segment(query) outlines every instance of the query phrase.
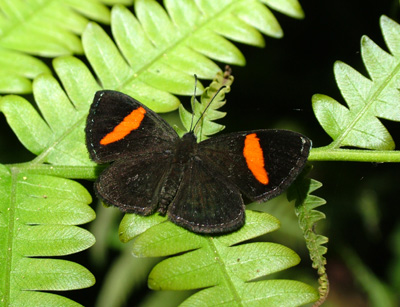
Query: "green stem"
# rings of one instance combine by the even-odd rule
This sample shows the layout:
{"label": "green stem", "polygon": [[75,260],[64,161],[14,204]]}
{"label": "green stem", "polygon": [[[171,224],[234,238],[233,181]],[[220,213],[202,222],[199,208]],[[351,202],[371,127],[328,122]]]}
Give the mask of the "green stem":
{"label": "green stem", "polygon": [[70,166],[43,164],[33,164],[29,162],[28,163],[12,164],[7,165],[10,169],[14,169],[22,172],[46,175],[56,176],[73,179],[86,179],[93,180],[97,178],[99,174],[103,171],[106,165],[90,166]]}
{"label": "green stem", "polygon": [[384,162],[400,162],[400,151],[393,151],[389,150],[385,151],[379,150],[349,149],[331,148],[328,146],[323,147],[313,148],[310,153],[309,161],[344,161],[367,162],[375,162],[379,163]]}

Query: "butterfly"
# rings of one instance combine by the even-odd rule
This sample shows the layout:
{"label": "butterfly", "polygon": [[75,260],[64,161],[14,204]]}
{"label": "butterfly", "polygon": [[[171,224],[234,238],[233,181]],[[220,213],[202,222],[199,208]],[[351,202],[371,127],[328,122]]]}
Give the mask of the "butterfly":
{"label": "butterfly", "polygon": [[187,132],[181,139],[173,128],[157,114],[133,98],[117,91],[103,90],[96,93],[86,123],[86,143],[91,159],[98,163],[112,163],[100,175],[94,185],[96,195],[107,204],[115,206],[124,212],[147,216],[157,212],[168,217],[170,221],[195,233],[208,234],[221,234],[239,229],[245,222],[245,200],[264,202],[282,193],[295,179],[305,166],[311,146],[311,141],[301,134],[287,130],[265,129],[232,133],[214,137],[198,143],[193,131]]}

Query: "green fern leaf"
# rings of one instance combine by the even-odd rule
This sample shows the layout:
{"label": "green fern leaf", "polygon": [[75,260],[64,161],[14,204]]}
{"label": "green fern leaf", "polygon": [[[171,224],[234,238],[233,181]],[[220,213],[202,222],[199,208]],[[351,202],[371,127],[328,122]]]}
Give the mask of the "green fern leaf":
{"label": "green fern leaf", "polygon": [[[233,83],[233,76],[230,75],[231,71],[228,66],[225,73],[218,72],[217,75],[209,87],[207,87],[201,96],[201,102],[196,101],[196,97],[192,97],[192,107],[194,115],[186,110],[181,104],[179,107],[179,112],[181,121],[186,130],[182,132],[179,128],[175,128],[180,136],[192,129],[195,128],[194,132],[199,142],[206,139],[209,136],[217,133],[223,130],[224,126],[213,122],[218,119],[222,118],[227,114],[217,110],[225,104],[225,94],[229,93],[231,84]],[[196,125],[198,123],[196,127],[192,127],[192,125]]]}
{"label": "green fern leaf", "polygon": [[[17,305],[78,306],[75,302],[60,296],[28,290],[68,290],[88,287],[94,284],[94,276],[79,264],[62,260],[28,258],[32,257],[49,257],[76,253],[93,245],[94,237],[88,232],[73,225],[90,222],[94,217],[94,211],[86,205],[91,202],[91,197],[79,184],[62,178],[47,176],[51,174],[66,177],[94,178],[96,172],[95,164],[90,162],[84,142],[84,128],[87,111],[92,101],[92,95],[99,87],[89,72],[82,68],[74,74],[76,79],[72,81],[71,69],[83,64],[75,58],[69,57],[56,67],[66,89],[72,87],[69,98],[52,76],[44,74],[35,79],[33,86],[35,99],[41,114],[24,98],[10,95],[0,98],[0,109],[5,115],[10,125],[22,143],[38,157],[31,162],[17,165],[10,165],[8,170],[5,166],[0,176],[1,196],[6,199],[0,202],[2,215],[1,228],[3,241],[1,247],[3,253],[1,257],[5,260],[2,288],[6,302]],[[84,86],[77,87],[75,82],[81,82]],[[62,66],[68,61],[74,64]],[[64,71],[69,72],[65,78]]]}
{"label": "green fern leaf", "polygon": [[69,180],[50,176],[31,174],[15,167],[10,169],[0,164],[0,257],[2,265],[0,269],[0,294],[3,305],[34,306],[44,305],[49,306],[79,306],[75,302],[53,294],[39,291],[70,290],[88,287],[94,284],[94,277],[88,270],[75,263],[63,260],[37,257],[49,257],[66,255],[78,252],[88,248],[94,244],[95,239],[89,232],[76,226],[90,221],[95,218],[95,213],[88,205],[91,201],[91,197],[85,189],[77,183]]}
{"label": "green fern leaf", "polygon": [[79,39],[76,34],[81,34],[88,23],[88,19],[83,16],[108,24],[110,20],[110,14],[108,8],[96,0],[82,1],[76,1],[72,0],[64,1],[44,1],[31,0],[28,2],[20,0],[5,0],[0,5],[0,10],[2,13],[0,16],[0,46],[10,50],[20,51],[42,56],[56,56],[73,53],[81,53],[83,52]]}
{"label": "green fern leaf", "polygon": [[[112,10],[112,31],[120,50],[97,24],[89,24],[83,35],[83,44],[89,60],[104,87],[123,91],[139,100],[157,112],[168,112],[178,107],[179,100],[169,93],[188,94],[193,92],[194,77],[187,70],[181,71],[177,69],[188,62],[195,63],[188,67],[193,74],[199,66],[207,67],[200,72],[215,72],[219,70],[217,66],[201,54],[202,50],[198,50],[187,41],[204,40],[207,35],[218,37],[217,41],[209,40],[201,48],[209,48],[213,52],[219,49],[219,40],[225,40],[224,54],[235,53],[236,47],[223,38],[214,33],[214,29],[210,28],[209,23],[227,14],[242,13],[242,19],[246,20],[245,16],[254,14],[246,8],[238,7],[236,2],[226,1],[221,8],[208,4],[206,0],[190,5],[186,2],[178,7],[168,6],[170,16],[174,16],[173,23],[159,4],[152,0],[146,1],[138,0],[135,6],[139,21],[123,6],[117,5]],[[45,162],[61,165],[93,165],[89,160],[85,146],[83,130],[86,114],[95,91],[100,89],[95,78],[84,64],[75,58],[67,56],[54,60],[54,67],[67,93],[68,97],[56,80],[47,74],[38,77],[34,85],[34,95],[43,117],[22,97],[6,96],[1,99],[0,110],[5,114],[10,125],[22,143],[33,153],[39,155],[35,161],[36,165]],[[166,29],[178,26],[173,34],[158,33],[156,18]],[[178,22],[179,17],[187,13],[194,18],[190,26]],[[221,126],[214,124],[210,131],[205,131],[206,136],[221,130]],[[251,5],[262,5],[256,1],[248,0]],[[201,10],[207,9],[208,15],[201,14]],[[266,31],[261,24],[257,24],[261,31]],[[234,62],[239,58],[233,56],[229,61]],[[180,64],[178,58],[186,58]],[[214,54],[219,61],[223,59]],[[58,101],[59,105],[53,102]]]}
{"label": "green fern leaf", "polygon": [[317,234],[315,230],[316,223],[322,219],[325,219],[325,215],[321,212],[314,209],[325,204],[326,200],[311,194],[322,186],[322,184],[314,179],[305,178],[306,171],[304,171],[300,177],[296,179],[295,183],[289,188],[287,195],[289,200],[295,200],[295,212],[298,218],[300,227],[303,233],[310,256],[313,263],[313,267],[318,271],[320,287],[319,288],[320,299],[314,306],[319,306],[324,302],[329,292],[329,284],[325,266],[326,264],[326,260],[324,256],[328,249],[322,245],[328,243],[328,238],[324,236]]}
{"label": "green fern leaf", "polygon": [[292,17],[295,18],[300,18],[298,19],[304,18],[304,13],[302,10],[300,5],[297,0],[262,0],[260,1],[264,3],[275,10]]}
{"label": "green fern leaf", "polygon": [[[184,290],[210,287],[197,293],[184,302],[183,306],[195,306],[202,305],[206,301],[208,306],[227,304],[232,305],[261,306],[279,305],[296,306],[314,301],[318,298],[315,289],[298,281],[284,280],[268,280],[253,282],[249,281],[286,269],[297,264],[300,259],[293,251],[279,244],[261,242],[236,245],[279,228],[279,221],[269,214],[247,210],[246,225],[238,231],[227,235],[215,237],[197,235],[173,224],[165,220],[151,226],[146,222],[150,218],[129,214],[124,216],[124,226],[120,228],[124,241],[135,239],[133,246],[133,254],[139,257],[155,257],[175,255],[180,255],[164,260],[155,266],[149,276],[149,287],[156,290]],[[147,227],[142,228],[142,232],[130,233],[124,228],[141,219]]]}
{"label": "green fern leaf", "polygon": [[17,93],[21,94],[28,93],[32,91],[31,81],[30,80],[42,73],[50,73],[50,71],[44,63],[33,57],[17,52],[4,49],[0,47],[0,93]]}
{"label": "green fern leaf", "polygon": [[[42,114],[43,119],[31,104],[22,97],[14,96],[6,96],[1,98],[0,103],[0,109],[5,115],[8,122],[21,142],[29,150],[38,156],[32,164],[39,164],[46,162],[56,165],[95,165],[89,159],[84,140],[84,128],[86,115],[89,107],[92,101],[92,94],[99,88],[94,80],[90,83],[90,76],[86,75],[86,86],[85,91],[86,101],[82,101],[82,94],[73,104],[69,99],[56,80],[51,75],[42,75],[35,80],[34,87],[34,93],[37,104]],[[78,77],[78,82],[82,75],[83,69]],[[71,57],[70,62],[74,62],[77,60]]]}
{"label": "green fern leaf", "polygon": [[[118,90],[134,97],[157,112],[168,112],[178,107],[179,101],[169,93],[187,95],[193,93],[194,73],[201,78],[213,78],[220,68],[207,57],[223,62],[244,65],[245,59],[239,50],[224,37],[240,42],[261,46],[265,44],[259,31],[265,34],[277,37],[282,36],[282,31],[271,11],[257,0],[236,1],[231,0],[216,2],[208,0],[198,1],[189,0],[165,1],[166,12],[155,0],[137,0],[134,6],[136,17],[123,6],[117,5],[112,9],[111,26],[114,42],[99,26],[93,23],[88,26],[83,34],[82,41],[85,52],[90,63],[104,88]],[[272,5],[283,11],[301,11],[294,1],[290,1],[284,5]],[[199,83],[199,92],[201,95],[202,87]]]}
{"label": "green fern leaf", "polygon": [[[46,187],[57,193],[67,180],[49,176],[54,175],[73,178],[94,178],[99,168],[89,160],[84,141],[84,128],[87,112],[95,92],[101,88],[96,80],[100,80],[103,86],[126,92],[141,100],[156,111],[165,112],[178,108],[179,102],[170,92],[180,94],[192,93],[193,72],[204,78],[212,77],[219,69],[208,57],[233,63],[244,64],[244,58],[234,45],[217,33],[241,41],[248,35],[249,43],[261,45],[260,36],[253,28],[279,36],[280,32],[270,11],[263,6],[260,14],[251,11],[248,7],[260,5],[257,1],[248,0],[249,6],[240,7],[235,1],[224,2],[222,9],[204,1],[191,5],[195,10],[184,11],[180,16],[197,16],[199,22],[186,27],[177,28],[178,20],[172,20],[172,15],[179,12],[189,1],[181,1],[182,6],[166,14],[156,2],[138,0],[135,8],[138,20],[122,6],[116,6],[112,12],[112,32],[117,45],[94,23],[88,25],[83,35],[83,46],[96,76],[79,60],[70,56],[57,58],[53,64],[64,90],[55,78],[47,74],[40,74],[32,86],[37,108],[20,96],[6,96],[0,98],[0,109],[5,115],[9,124],[23,144],[38,157],[31,162],[10,167],[11,173],[18,177],[12,177],[11,186],[4,182],[6,200],[11,203],[8,207],[16,212],[16,201],[30,195],[37,196],[28,203],[35,206],[45,199],[51,205],[42,209],[44,217],[48,219],[52,209],[64,195],[58,195],[54,204],[50,202],[50,191],[45,190],[36,195],[38,187]],[[46,259],[46,270],[33,271],[24,285],[24,289],[41,290],[64,290],[90,286],[93,282],[93,277],[86,269],[69,262]],[[39,251],[25,256],[50,256],[76,252],[90,246],[87,232],[79,232],[75,226],[64,227],[62,222],[57,222],[57,214],[52,215],[48,223],[39,220],[35,237],[45,240],[36,246]],[[72,306],[76,304],[62,297],[40,292],[26,291],[17,297],[26,304],[42,305],[44,299],[48,305]],[[64,43],[75,35],[62,25],[57,25],[46,33],[46,43],[53,34],[61,28],[60,35],[66,34],[59,47],[55,41],[54,50],[62,54],[60,47],[73,49],[74,40]],[[20,294],[19,281],[24,275],[12,276],[16,284],[10,284],[12,269],[9,265],[5,270],[9,277],[4,280],[4,292],[9,302],[14,299],[14,293]],[[220,18],[227,12],[237,14],[241,20],[231,34]],[[54,238],[65,240],[66,250],[60,253],[60,244],[51,245],[46,231],[57,234]],[[23,182],[25,177],[29,180],[36,179],[24,195],[21,189],[17,189],[19,180]],[[13,47],[4,43],[0,36],[0,47],[24,51],[24,39]],[[136,231],[155,228],[159,222],[155,217]],[[172,34],[158,33],[158,19],[166,29],[171,27],[176,31]],[[1,223],[9,230],[17,225],[11,217]],[[35,220],[37,211],[26,212],[25,220]],[[71,1],[79,7],[89,5],[96,1]],[[38,38],[32,45],[33,50],[42,50]],[[82,196],[84,192],[71,189],[71,196]],[[210,120],[217,118],[219,114],[210,112]],[[76,235],[73,239],[65,237],[68,232]],[[211,25],[222,28],[215,33]],[[230,25],[235,20],[225,15]],[[53,272],[63,276],[55,280]],[[14,256],[12,252],[7,252],[5,247],[6,255]],[[149,8],[154,11],[154,15],[150,14]],[[73,212],[77,208],[67,208]],[[32,14],[37,20],[39,15]],[[44,25],[42,29],[50,28]],[[57,187],[51,183],[57,182]],[[16,1],[13,5],[21,3]]]}
{"label": "green fern leaf", "polygon": [[[112,16],[112,32],[124,59],[114,53],[111,58],[121,64],[113,68],[114,62],[100,59],[104,53],[96,48],[97,38],[102,39],[102,47],[111,45],[97,26],[89,27],[83,43],[96,72],[102,77],[103,87],[108,88],[120,89],[128,94],[134,91],[137,98],[151,107],[151,101],[146,100],[151,90],[159,103],[178,104],[175,97],[166,97],[165,91],[185,95],[191,93],[192,77],[195,72],[200,78],[212,78],[219,69],[208,57],[227,63],[243,65],[246,61],[239,50],[224,37],[240,42],[262,47],[265,41],[259,32],[276,37],[281,37],[283,32],[271,11],[256,0],[237,1],[231,0],[215,4],[211,1],[164,1],[168,14],[154,1],[135,1],[136,19],[124,6],[118,5],[114,8]],[[83,50],[77,34],[82,34],[90,19],[104,23],[110,23],[109,9],[96,0],[82,1],[50,1],[44,2],[33,0],[27,6],[23,0],[7,0],[0,4],[0,48],[0,93],[29,93],[31,89],[30,80],[42,73],[49,72],[48,68],[39,60],[17,52],[23,52],[48,57],[58,56],[73,53],[81,54]],[[302,18],[304,13],[296,0],[276,2],[263,0],[270,7],[293,17]],[[108,75],[110,70],[115,72],[122,67],[125,59],[133,70],[128,75],[122,70],[120,76]],[[130,4],[131,0],[108,0],[103,2],[107,4]],[[107,83],[116,78],[126,84]],[[154,93],[156,89],[162,90],[158,97]],[[99,59],[93,54],[101,55]]]}
{"label": "green fern leaf", "polygon": [[327,133],[332,137],[333,142],[325,148],[336,149],[345,146],[349,146],[379,150],[393,150],[395,146],[393,139],[387,130],[378,118],[395,121],[400,121],[400,107],[398,103],[400,98],[398,81],[399,77],[398,67],[400,60],[399,55],[400,25],[384,16],[381,19],[381,27],[388,46],[392,55],[386,52],[380,48],[367,37],[363,37],[361,41],[361,51],[363,60],[371,79],[365,77],[349,66],[341,62],[336,62],[334,68],[337,83],[348,106],[344,106],[335,100],[325,95],[313,95],[313,108],[318,120]]}
{"label": "green fern leaf", "polygon": [[[0,93],[15,93],[22,94],[31,92],[31,80],[42,73],[49,73],[50,71],[43,62],[24,53],[49,57],[75,53],[82,54],[83,50],[78,35],[82,33],[89,21],[88,18],[104,23],[110,23],[110,14],[109,9],[97,0],[80,1],[72,0],[65,1],[7,0],[0,2]],[[107,1],[111,4],[121,1]]]}

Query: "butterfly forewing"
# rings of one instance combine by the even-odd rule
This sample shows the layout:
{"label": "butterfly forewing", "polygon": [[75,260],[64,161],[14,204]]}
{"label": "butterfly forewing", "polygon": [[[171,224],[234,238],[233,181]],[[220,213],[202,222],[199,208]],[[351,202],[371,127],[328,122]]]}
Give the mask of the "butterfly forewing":
{"label": "butterfly forewing", "polygon": [[225,178],[238,187],[246,196],[252,200],[264,201],[278,195],[291,184],[303,168],[307,160],[311,144],[310,140],[300,134],[291,131],[281,130],[254,130],[256,131],[241,132],[218,136],[207,140],[199,144],[199,155],[208,167],[216,169]]}
{"label": "butterfly forewing", "polygon": [[144,155],[156,151],[161,152],[170,148],[178,136],[171,126],[166,123],[162,118],[142,104],[134,99],[122,93],[114,91],[104,90],[96,93],[95,97],[88,116],[86,130],[86,141],[90,156],[95,161],[101,163],[109,162],[128,157],[135,157],[138,155]]}

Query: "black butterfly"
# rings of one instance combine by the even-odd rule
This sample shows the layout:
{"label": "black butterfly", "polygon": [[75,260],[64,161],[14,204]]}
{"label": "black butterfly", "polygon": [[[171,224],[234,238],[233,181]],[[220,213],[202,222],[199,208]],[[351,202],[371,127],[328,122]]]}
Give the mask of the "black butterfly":
{"label": "black butterfly", "polygon": [[238,229],[245,223],[245,208],[242,195],[253,201],[265,201],[280,194],[290,185],[305,166],[311,145],[310,139],[300,134],[284,130],[258,130],[221,135],[198,143],[193,132],[189,132],[180,138],[171,126],[155,113],[136,100],[120,92],[105,90],[97,92],[88,116],[86,130],[86,142],[91,158],[98,163],[114,162],[100,175],[95,184],[96,194],[106,203],[117,207],[126,212],[149,215],[158,211],[163,215],[167,214],[172,222],[193,232],[211,234],[224,233]]}

